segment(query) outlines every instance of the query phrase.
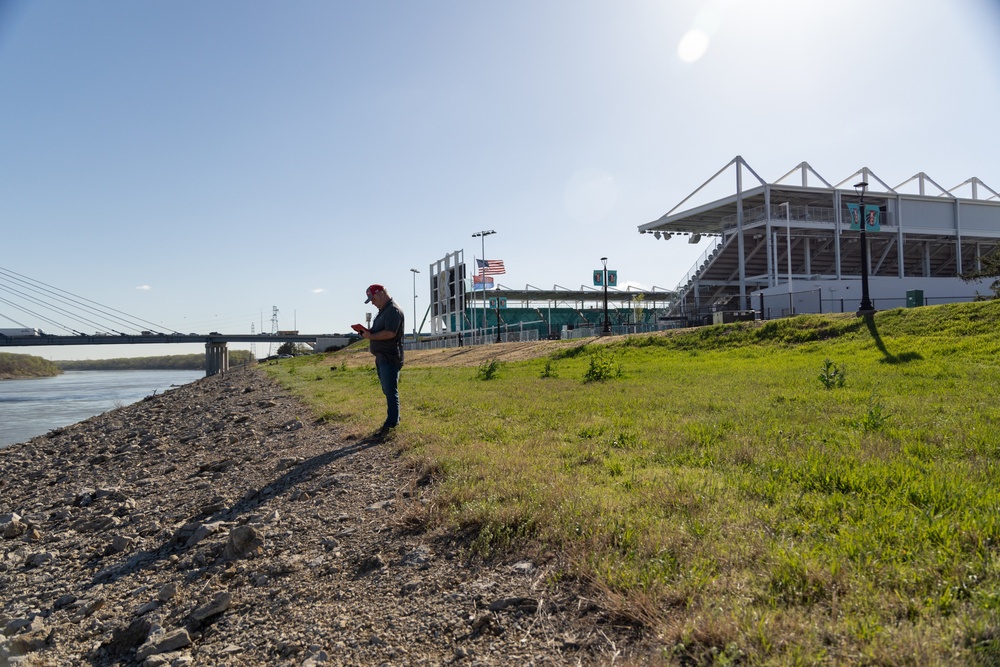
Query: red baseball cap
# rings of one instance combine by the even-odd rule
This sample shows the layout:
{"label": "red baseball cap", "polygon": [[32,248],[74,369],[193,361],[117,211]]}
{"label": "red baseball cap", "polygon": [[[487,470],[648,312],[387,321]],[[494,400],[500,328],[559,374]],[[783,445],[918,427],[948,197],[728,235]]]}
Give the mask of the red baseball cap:
{"label": "red baseball cap", "polygon": [[366,293],[367,298],[364,303],[370,303],[373,296],[381,292],[385,291],[385,289],[382,285],[378,284],[372,284],[367,288]]}

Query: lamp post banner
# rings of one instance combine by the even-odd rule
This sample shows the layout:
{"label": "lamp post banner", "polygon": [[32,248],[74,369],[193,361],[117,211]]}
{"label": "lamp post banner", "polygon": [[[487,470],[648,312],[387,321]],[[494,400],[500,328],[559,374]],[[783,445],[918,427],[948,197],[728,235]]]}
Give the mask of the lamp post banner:
{"label": "lamp post banner", "polygon": [[866,230],[869,232],[876,232],[880,231],[880,208],[876,205],[865,205],[865,218]]}
{"label": "lamp post banner", "polygon": [[[593,270],[593,285],[599,287],[604,285],[604,277],[605,269]],[[607,279],[609,288],[617,286],[617,270],[607,270]]]}
{"label": "lamp post banner", "polygon": [[[880,208],[876,205],[864,205],[864,215],[866,231],[871,232],[876,232],[880,231]],[[860,204],[847,203],[851,220],[850,231],[860,231],[860,214],[861,216]]]}
{"label": "lamp post banner", "polygon": [[849,229],[852,231],[860,231],[860,204],[848,203],[847,206],[850,214],[851,224]]}

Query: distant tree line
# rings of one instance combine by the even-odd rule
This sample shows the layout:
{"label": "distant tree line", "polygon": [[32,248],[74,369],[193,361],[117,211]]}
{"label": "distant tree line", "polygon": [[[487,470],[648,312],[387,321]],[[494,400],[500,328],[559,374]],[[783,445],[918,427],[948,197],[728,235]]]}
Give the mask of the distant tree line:
{"label": "distant tree line", "polygon": [[8,379],[38,377],[49,377],[58,375],[63,371],[53,362],[37,356],[0,352],[0,379]]}
{"label": "distant tree line", "polygon": [[[187,355],[173,355],[149,357],[121,358],[93,360],[67,360],[54,362],[61,370],[205,370],[205,354],[189,354]],[[229,354],[229,365],[232,367],[244,365],[255,362],[253,355],[248,350],[232,350]]]}

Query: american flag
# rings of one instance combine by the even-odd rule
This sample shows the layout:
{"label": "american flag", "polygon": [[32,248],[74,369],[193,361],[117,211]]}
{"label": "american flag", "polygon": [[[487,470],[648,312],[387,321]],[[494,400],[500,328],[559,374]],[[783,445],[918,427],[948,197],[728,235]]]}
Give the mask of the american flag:
{"label": "american flag", "polygon": [[500,275],[505,274],[504,262],[501,260],[486,260],[476,259],[480,275]]}

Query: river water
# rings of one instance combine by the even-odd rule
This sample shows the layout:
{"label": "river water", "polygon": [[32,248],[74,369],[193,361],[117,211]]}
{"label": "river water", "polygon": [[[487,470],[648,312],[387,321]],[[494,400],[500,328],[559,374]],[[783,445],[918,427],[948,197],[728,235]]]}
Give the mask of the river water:
{"label": "river water", "polygon": [[67,371],[57,377],[9,380],[0,380],[0,449],[45,433],[53,429],[73,424],[123,405],[134,403],[154,393],[160,393],[174,386],[190,383],[204,376],[204,371],[186,370],[129,370],[125,371]]}

